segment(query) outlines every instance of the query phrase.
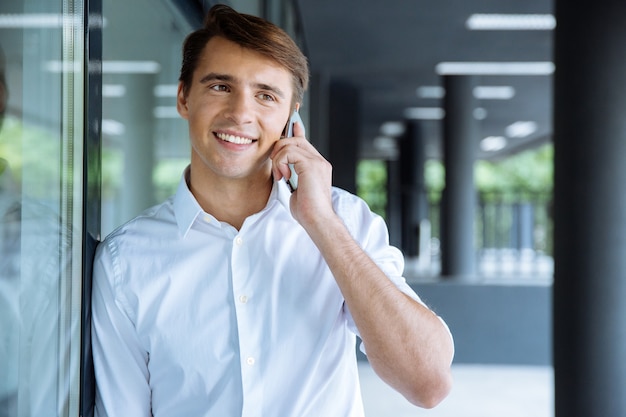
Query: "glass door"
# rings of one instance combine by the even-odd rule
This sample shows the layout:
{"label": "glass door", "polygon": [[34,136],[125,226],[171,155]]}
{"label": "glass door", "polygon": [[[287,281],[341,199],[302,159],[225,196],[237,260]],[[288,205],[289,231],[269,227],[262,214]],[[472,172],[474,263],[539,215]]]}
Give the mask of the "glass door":
{"label": "glass door", "polygon": [[81,357],[81,316],[83,289],[84,173],[85,93],[85,15],[82,1],[20,0],[0,3],[0,202],[0,416],[77,416],[79,412],[79,381]]}

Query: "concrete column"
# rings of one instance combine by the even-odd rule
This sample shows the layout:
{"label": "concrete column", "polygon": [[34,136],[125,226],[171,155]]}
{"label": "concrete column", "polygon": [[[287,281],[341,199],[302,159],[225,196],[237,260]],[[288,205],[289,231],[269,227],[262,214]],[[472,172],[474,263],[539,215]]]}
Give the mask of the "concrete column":
{"label": "concrete column", "polygon": [[394,246],[401,248],[402,246],[402,216],[400,190],[400,162],[397,160],[387,160],[387,194],[386,217],[386,221],[389,231],[390,243]]}
{"label": "concrete column", "polygon": [[475,208],[476,202],[474,176],[475,151],[478,143],[477,132],[477,122],[473,116],[475,105],[473,90],[475,83],[474,76],[444,76],[444,85],[446,93],[444,101],[445,115],[443,127],[444,144],[443,148],[446,183],[442,198],[441,248],[442,252],[442,276],[463,280],[470,280],[476,275],[474,239]]}
{"label": "concrete column", "polygon": [[420,250],[420,223],[427,218],[427,203],[424,174],[425,152],[421,127],[418,121],[410,120],[405,122],[406,130],[399,142],[401,207],[402,231],[402,249],[406,257],[418,257]]}
{"label": "concrete column", "polygon": [[626,345],[626,195],[623,188],[626,183],[626,93],[626,60],[624,56],[626,41],[626,3],[622,0],[567,1],[556,0],[556,8],[554,110],[555,179],[554,210],[555,232],[554,325],[555,404],[557,417],[626,416],[626,363],[624,356]]}
{"label": "concrete column", "polygon": [[328,159],[329,151],[328,125],[329,121],[329,78],[326,73],[313,72],[310,77],[309,100],[309,108],[308,113],[310,123],[307,124],[307,138],[323,156]]}
{"label": "concrete column", "polygon": [[315,72],[311,74],[309,99],[308,124],[306,118],[307,137],[316,148],[333,166],[333,184],[356,194],[356,166],[358,158],[359,122],[360,109],[359,98],[357,90],[347,82],[330,79],[326,73]]}
{"label": "concrete column", "polygon": [[154,90],[156,74],[125,74],[119,76],[126,89],[126,94],[123,100],[119,100],[116,113],[124,123],[125,132],[121,140],[124,157],[123,179],[121,189],[121,220],[125,221],[134,217],[142,211],[155,203],[154,188],[152,178],[155,160],[154,149],[154,130],[155,122],[153,113],[154,105]]}
{"label": "concrete column", "polygon": [[328,158],[333,166],[333,184],[348,191],[356,193],[356,167],[358,156],[359,124],[359,98],[357,90],[347,82],[339,81],[334,81],[330,83],[328,111],[328,145],[329,153]]}

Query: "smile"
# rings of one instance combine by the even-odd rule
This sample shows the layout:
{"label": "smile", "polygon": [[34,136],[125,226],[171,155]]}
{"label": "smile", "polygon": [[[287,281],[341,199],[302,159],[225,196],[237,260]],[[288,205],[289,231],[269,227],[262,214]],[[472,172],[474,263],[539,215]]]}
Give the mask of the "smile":
{"label": "smile", "polygon": [[221,133],[217,133],[216,136],[220,139],[224,141],[236,144],[250,144],[254,141],[251,139],[237,136]]}

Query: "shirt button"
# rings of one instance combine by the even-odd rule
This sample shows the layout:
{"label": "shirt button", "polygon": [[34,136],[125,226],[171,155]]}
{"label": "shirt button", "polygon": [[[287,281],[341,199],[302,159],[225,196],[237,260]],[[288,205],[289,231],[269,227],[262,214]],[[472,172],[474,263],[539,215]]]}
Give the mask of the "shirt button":
{"label": "shirt button", "polygon": [[251,366],[255,364],[255,359],[252,357],[248,357],[246,361],[249,366]]}
{"label": "shirt button", "polygon": [[205,221],[203,222],[210,223],[211,223],[211,217],[208,215],[204,215],[203,220]]}
{"label": "shirt button", "polygon": [[249,298],[245,295],[241,295],[239,298],[239,301],[243,304],[247,303],[248,299]]}
{"label": "shirt button", "polygon": [[236,245],[241,246],[243,243],[243,238],[239,236],[238,235],[235,239],[235,241]]}

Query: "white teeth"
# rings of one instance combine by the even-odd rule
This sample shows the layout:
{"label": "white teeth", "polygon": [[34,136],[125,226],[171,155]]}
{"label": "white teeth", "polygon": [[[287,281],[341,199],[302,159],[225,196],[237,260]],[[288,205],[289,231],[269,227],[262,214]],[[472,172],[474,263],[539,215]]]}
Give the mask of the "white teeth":
{"label": "white teeth", "polygon": [[229,142],[237,144],[250,144],[254,141],[250,139],[237,136],[220,133],[218,133],[217,136],[220,139]]}

